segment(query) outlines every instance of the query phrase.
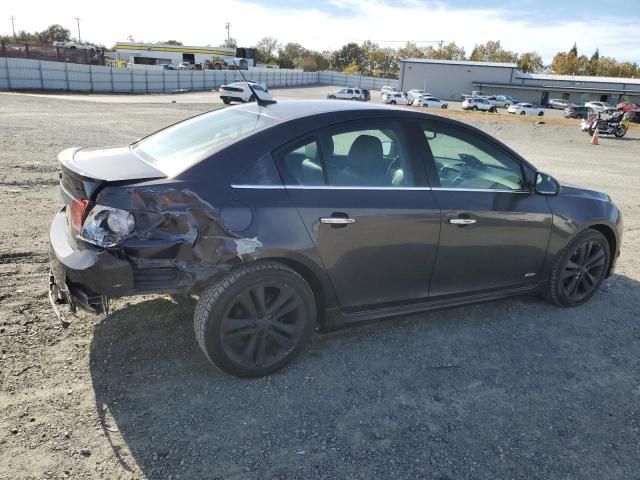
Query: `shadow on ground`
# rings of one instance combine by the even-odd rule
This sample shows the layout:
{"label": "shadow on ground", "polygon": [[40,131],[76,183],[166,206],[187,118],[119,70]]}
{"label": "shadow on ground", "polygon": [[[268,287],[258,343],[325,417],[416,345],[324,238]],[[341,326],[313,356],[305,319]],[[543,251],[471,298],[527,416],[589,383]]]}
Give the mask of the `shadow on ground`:
{"label": "shadow on ground", "polygon": [[[137,465],[149,478],[268,479],[279,478],[440,478],[632,478],[640,469],[640,282],[615,274],[589,304],[575,309],[559,309],[532,297],[459,308],[387,321],[317,337],[311,347],[290,368],[270,377],[251,381],[229,378],[209,365],[193,339],[191,311],[164,299],[149,300],[117,310],[97,326],[91,348],[91,372],[103,428],[125,470]],[[125,442],[133,459],[122,448]]]}

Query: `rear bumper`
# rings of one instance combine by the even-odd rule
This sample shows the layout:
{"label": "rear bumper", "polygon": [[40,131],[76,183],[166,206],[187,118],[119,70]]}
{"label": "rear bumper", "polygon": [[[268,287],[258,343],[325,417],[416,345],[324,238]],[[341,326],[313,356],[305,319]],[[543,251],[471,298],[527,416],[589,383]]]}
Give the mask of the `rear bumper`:
{"label": "rear bumper", "polygon": [[50,263],[52,275],[52,284],[59,292],[61,297],[69,303],[99,311],[99,305],[103,303],[104,297],[116,297],[130,294],[133,287],[133,268],[129,262],[118,257],[112,252],[105,250],[100,250],[89,246],[75,244],[68,235],[64,208],[55,215],[49,231],[50,255]]}

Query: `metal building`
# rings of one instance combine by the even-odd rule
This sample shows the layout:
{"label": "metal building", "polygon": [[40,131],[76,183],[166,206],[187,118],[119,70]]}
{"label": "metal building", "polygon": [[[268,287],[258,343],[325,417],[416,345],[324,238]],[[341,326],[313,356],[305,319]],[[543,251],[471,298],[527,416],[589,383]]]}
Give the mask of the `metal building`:
{"label": "metal building", "polygon": [[[160,65],[167,64],[171,64],[175,66],[183,62],[187,62],[193,64],[201,64],[207,61],[212,62],[221,60],[229,65],[233,65],[233,60],[237,59],[237,49],[246,52],[254,49],[242,49],[219,47],[188,46],[164,44],[150,44],[127,42],[118,42],[115,47],[117,60],[122,60],[130,64]],[[250,58],[247,61],[249,66],[253,66],[254,60]]]}
{"label": "metal building", "polygon": [[561,98],[577,104],[581,104],[588,101],[603,101],[614,105],[622,101],[640,102],[640,79],[634,78],[598,77],[524,73],[518,70],[515,63],[499,63],[429,59],[406,59],[401,61],[400,74],[400,90],[422,89],[444,99],[459,100],[462,94],[469,94],[474,90],[480,90],[489,95],[502,94],[511,96],[520,101],[545,105],[550,98]]}

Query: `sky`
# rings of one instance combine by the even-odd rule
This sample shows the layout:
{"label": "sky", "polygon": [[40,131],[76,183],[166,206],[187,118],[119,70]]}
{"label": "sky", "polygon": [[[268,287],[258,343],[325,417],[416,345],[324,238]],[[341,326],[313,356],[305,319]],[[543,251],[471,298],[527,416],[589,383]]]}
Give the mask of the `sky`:
{"label": "sky", "polygon": [[0,17],[0,34],[11,34],[10,14],[15,16],[16,30],[39,31],[54,23],[59,23],[77,35],[75,17],[80,17],[81,39],[110,46],[131,36],[137,41],[154,42],[171,39],[179,40],[186,45],[219,45],[226,37],[225,22],[230,22],[231,36],[237,39],[240,46],[253,46],[261,37],[274,36],[282,43],[297,42],[316,50],[335,49],[350,41],[360,42],[369,39],[377,42],[382,46],[398,47],[409,41],[417,42],[420,46],[453,41],[464,47],[469,55],[475,44],[499,39],[504,48],[521,53],[536,50],[548,64],[556,52],[568,50],[576,41],[580,52],[590,56],[597,47],[600,53],[624,61],[640,62],[640,0],[617,0],[614,8],[603,8],[605,2],[590,0],[435,0],[272,0],[266,1],[244,0],[183,0],[179,2],[114,0],[105,3],[75,0],[56,2],[49,0],[29,0],[24,2],[6,2],[0,10],[7,13]]}

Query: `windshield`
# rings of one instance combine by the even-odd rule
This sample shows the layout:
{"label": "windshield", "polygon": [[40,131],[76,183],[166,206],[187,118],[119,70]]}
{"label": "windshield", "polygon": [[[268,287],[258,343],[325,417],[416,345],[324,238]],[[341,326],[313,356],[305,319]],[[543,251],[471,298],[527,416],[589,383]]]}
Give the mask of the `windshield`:
{"label": "windshield", "polygon": [[221,150],[235,141],[276,124],[278,120],[263,113],[259,113],[238,108],[225,108],[188,119],[149,136],[131,146],[133,152],[169,177],[177,175],[203,159]]}

